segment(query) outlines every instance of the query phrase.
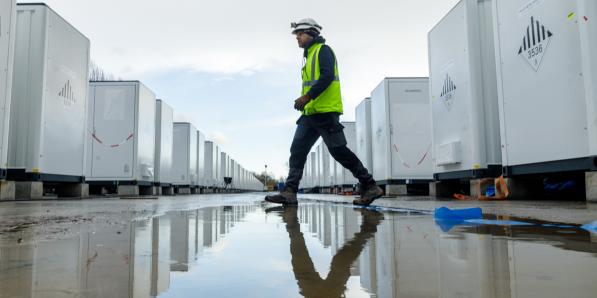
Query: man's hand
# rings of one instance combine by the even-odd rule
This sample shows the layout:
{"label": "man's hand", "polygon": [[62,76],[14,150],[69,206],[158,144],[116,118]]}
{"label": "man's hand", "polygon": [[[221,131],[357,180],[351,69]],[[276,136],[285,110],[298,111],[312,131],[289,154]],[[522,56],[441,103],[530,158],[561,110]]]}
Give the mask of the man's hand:
{"label": "man's hand", "polygon": [[305,106],[311,101],[311,98],[307,95],[303,95],[305,96],[302,96],[296,100],[295,99],[295,103],[294,108],[299,111],[303,111]]}

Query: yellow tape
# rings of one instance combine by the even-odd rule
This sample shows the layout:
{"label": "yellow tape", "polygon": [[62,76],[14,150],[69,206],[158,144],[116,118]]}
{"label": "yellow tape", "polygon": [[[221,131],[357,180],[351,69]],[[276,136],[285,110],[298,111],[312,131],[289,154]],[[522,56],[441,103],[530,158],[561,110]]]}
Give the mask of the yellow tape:
{"label": "yellow tape", "polygon": [[568,15],[568,19],[571,20],[573,20],[575,16],[575,14],[576,13],[572,12]]}
{"label": "yellow tape", "polygon": [[481,165],[477,163],[476,163],[474,164],[473,165],[473,169],[480,169],[481,167]]}
{"label": "yellow tape", "polygon": [[40,169],[38,168],[33,168],[32,171],[34,173],[40,173]]}

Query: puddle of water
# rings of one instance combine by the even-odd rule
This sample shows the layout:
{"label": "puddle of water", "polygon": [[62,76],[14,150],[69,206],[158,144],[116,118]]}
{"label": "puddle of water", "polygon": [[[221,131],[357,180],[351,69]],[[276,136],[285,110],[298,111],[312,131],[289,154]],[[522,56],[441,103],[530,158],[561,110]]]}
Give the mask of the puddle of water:
{"label": "puddle of water", "polygon": [[[315,297],[594,297],[597,292],[597,237],[580,227],[534,222],[530,225],[506,225],[507,221],[480,221],[473,224],[456,225],[444,232],[430,215],[413,212],[385,212],[342,205],[311,203],[295,208],[273,208],[259,204],[211,207],[196,210],[171,212],[155,218],[130,222],[126,225],[98,226],[86,221],[75,224],[76,236],[61,240],[22,239],[18,241],[0,240],[0,297]],[[31,231],[19,231],[26,235],[36,235]]]}

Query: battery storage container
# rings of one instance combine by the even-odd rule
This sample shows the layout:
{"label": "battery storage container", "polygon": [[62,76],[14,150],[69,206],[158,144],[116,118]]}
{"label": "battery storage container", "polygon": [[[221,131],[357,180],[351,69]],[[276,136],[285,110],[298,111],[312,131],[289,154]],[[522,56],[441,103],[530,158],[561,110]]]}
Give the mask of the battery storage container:
{"label": "battery storage container", "polygon": [[156,103],[156,118],[155,163],[155,177],[154,181],[160,185],[168,185],[172,183],[170,172],[172,167],[173,151],[173,146],[174,142],[173,137],[173,109],[163,101],[158,99]]}
{"label": "battery storage container", "polygon": [[8,166],[8,144],[9,134],[10,114],[11,96],[14,58],[16,13],[16,2],[13,0],[0,0],[0,179],[5,179]]}
{"label": "battery storage container", "polygon": [[371,117],[371,98],[366,98],[357,106],[355,110],[357,147],[355,153],[359,158],[363,164],[368,170],[372,170],[372,140]]}
{"label": "battery storage container", "polygon": [[206,186],[205,177],[205,143],[206,139],[204,134],[201,131],[197,130],[197,164],[196,185],[201,186]]}
{"label": "battery storage container", "polygon": [[597,6],[594,1],[494,1],[494,21],[497,64],[497,76],[503,164],[505,174],[509,176],[552,172],[597,170],[597,114],[595,89],[597,85],[596,61],[597,45],[597,28],[595,24]]}
{"label": "battery storage container", "polygon": [[88,181],[116,181],[137,182],[143,184],[154,184],[156,120],[156,98],[154,93],[140,82],[136,81],[125,81],[121,82],[90,82],[88,101],[88,145],[88,155],[90,170],[90,174],[87,178]]}
{"label": "battery storage container", "polygon": [[381,184],[395,184],[422,182],[433,179],[433,173],[430,153],[431,149],[431,115],[429,105],[429,78],[385,78],[371,94],[372,151],[373,177]]}
{"label": "battery storage container", "polygon": [[196,186],[197,178],[197,130],[193,124],[184,122],[175,122],[173,132],[174,139],[172,177],[174,185],[181,186]]}
{"label": "battery storage container", "polygon": [[429,46],[431,105],[432,115],[434,176],[440,180],[494,176],[501,174],[501,161],[500,134],[497,95],[496,64],[494,46],[492,18],[492,0],[461,0],[428,34]]}
{"label": "battery storage container", "polygon": [[230,177],[229,172],[229,157],[227,153],[223,152],[221,152],[220,157],[220,175],[218,183],[218,185],[223,186],[225,186],[225,178],[226,178]]}
{"label": "battery storage container", "polygon": [[328,149],[325,143],[321,139],[317,146],[318,166],[317,172],[319,177],[319,186],[322,187],[327,188],[332,186],[332,182],[330,178],[330,165],[331,161],[330,157],[331,157]]}
{"label": "battery storage container", "polygon": [[218,181],[217,172],[217,162],[218,158],[217,157],[218,153],[217,150],[217,146],[214,142],[210,141],[206,141],[204,145],[205,149],[204,162],[205,160],[205,174],[204,176],[205,186],[210,187],[215,187]]}
{"label": "battery storage container", "polygon": [[[345,169],[339,162],[335,162],[336,167],[335,171],[336,175],[335,180],[337,186],[354,186],[359,182],[348,169]],[[357,141],[356,134],[357,126],[356,122],[340,122],[344,127],[344,133],[346,138],[348,150],[349,149],[354,152],[357,148]]]}
{"label": "battery storage container", "polygon": [[84,35],[44,4],[19,4],[17,8],[16,29],[11,104],[10,108],[9,159],[9,178],[17,180],[39,180],[51,182],[82,182],[84,178],[86,160],[85,155],[88,78],[90,41]]}

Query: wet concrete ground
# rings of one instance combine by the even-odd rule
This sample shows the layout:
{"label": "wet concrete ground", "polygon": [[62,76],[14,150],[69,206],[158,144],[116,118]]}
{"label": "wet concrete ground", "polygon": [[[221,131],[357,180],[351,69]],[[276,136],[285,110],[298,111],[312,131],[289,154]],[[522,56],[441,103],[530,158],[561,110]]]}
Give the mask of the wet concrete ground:
{"label": "wet concrete ground", "polygon": [[[476,203],[434,202],[423,198],[383,199],[378,204],[393,208],[380,212],[340,203],[350,199],[344,197],[311,195],[302,197],[300,207],[282,208],[261,202],[263,194],[240,194],[236,195],[209,195],[167,198],[152,201],[106,200],[60,202],[17,202],[0,204],[0,297],[388,297],[594,297],[597,292],[597,235],[579,228],[578,223],[597,219],[593,205],[555,202],[499,202],[482,204],[487,219],[516,220],[525,224],[513,225],[490,221],[448,225],[435,221],[429,211],[438,205],[465,207]],[[531,220],[524,210],[533,210],[538,216]],[[556,217],[555,223],[539,220]]]}

